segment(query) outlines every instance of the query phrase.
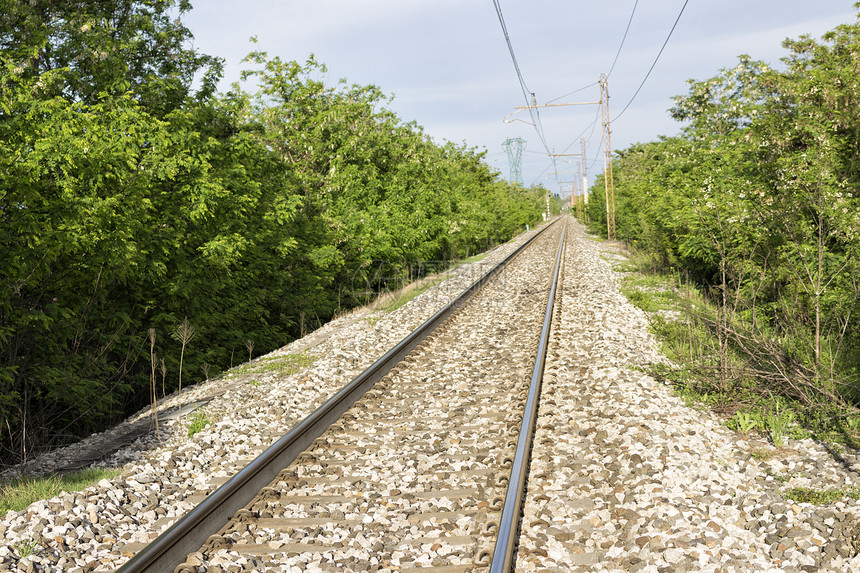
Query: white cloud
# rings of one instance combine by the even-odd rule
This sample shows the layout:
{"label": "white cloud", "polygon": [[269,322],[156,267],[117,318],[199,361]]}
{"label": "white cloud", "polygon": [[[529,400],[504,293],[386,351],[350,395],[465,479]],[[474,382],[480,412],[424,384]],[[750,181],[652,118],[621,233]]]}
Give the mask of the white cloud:
{"label": "white cloud", "polygon": [[[238,77],[239,61],[251,48],[247,37],[257,34],[260,48],[288,60],[303,60],[311,53],[328,66],[330,81],[343,77],[352,83],[375,84],[396,98],[391,107],[406,121],[416,120],[432,137],[486,148],[496,158],[506,137],[524,137],[531,152],[543,149],[533,128],[521,123],[502,124],[503,117],[525,102],[493,6],[485,0],[249,0],[207,0],[199,3],[186,20],[201,51],[227,58],[227,80]],[[850,0],[722,0],[718,2],[690,2],[651,77],[613,129],[613,143],[616,148],[678,132],[679,125],[666,115],[672,96],[687,93],[687,78],[705,79],[734,64],[742,52],[776,65],[785,52],[781,40],[808,32],[816,37],[840,23],[854,21]],[[507,28],[526,82],[540,104],[597,81],[613,62],[634,1],[590,2],[502,1]],[[610,80],[610,114],[613,118],[629,102],[655,58],[685,0],[654,0],[639,4],[626,41]],[[594,110],[546,109],[540,111],[549,148],[557,150],[578,142],[579,135],[594,121]],[[523,175],[537,177],[549,161],[531,155]],[[594,87],[563,100],[599,99],[599,91]],[[591,141],[590,155],[598,149],[601,131],[599,124]]]}

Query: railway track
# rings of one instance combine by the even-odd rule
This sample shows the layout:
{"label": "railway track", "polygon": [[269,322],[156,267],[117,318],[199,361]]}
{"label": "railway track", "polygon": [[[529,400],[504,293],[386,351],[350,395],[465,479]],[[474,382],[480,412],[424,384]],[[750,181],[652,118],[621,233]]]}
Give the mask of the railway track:
{"label": "railway track", "polygon": [[187,515],[118,570],[122,572],[161,571],[305,570],[362,570],[435,568],[440,571],[509,570],[513,559],[532,430],[552,308],[564,245],[564,226],[556,223],[485,275],[460,298],[445,307]]}

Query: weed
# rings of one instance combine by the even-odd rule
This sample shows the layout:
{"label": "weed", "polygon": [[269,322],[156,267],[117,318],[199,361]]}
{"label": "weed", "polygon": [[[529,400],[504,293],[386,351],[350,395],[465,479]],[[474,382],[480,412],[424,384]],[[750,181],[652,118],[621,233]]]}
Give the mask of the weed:
{"label": "weed", "polygon": [[779,447],[783,445],[788,433],[789,426],[793,418],[793,413],[789,410],[785,410],[781,412],[777,409],[776,413],[772,414],[767,417],[767,424],[774,446]]}
{"label": "weed", "polygon": [[480,261],[485,258],[488,254],[489,253],[483,253],[481,254],[475,255],[459,261],[461,265],[462,264],[472,263]]}
{"label": "weed", "polygon": [[639,271],[639,267],[631,263],[627,262],[621,262],[623,263],[616,264],[613,268],[614,271],[621,273],[633,273]]}
{"label": "weed", "polygon": [[816,505],[823,505],[846,498],[855,499],[860,499],[860,489],[856,488],[840,489],[825,489],[821,490],[812,488],[802,487],[796,487],[783,492],[784,497],[797,502],[801,502],[810,503]]}
{"label": "weed", "polygon": [[115,477],[121,473],[117,470],[87,469],[77,472],[40,478],[18,478],[11,480],[0,481],[0,515],[4,515],[9,511],[21,511],[34,502],[57,496],[63,491],[79,491],[98,481]]}
{"label": "weed", "polygon": [[648,313],[655,313],[662,310],[678,310],[678,295],[664,283],[655,282],[651,280],[640,280],[641,275],[631,275],[622,281],[621,291],[626,297],[630,303]]}
{"label": "weed", "polygon": [[299,354],[276,355],[259,358],[254,364],[248,363],[235,368],[230,372],[230,376],[243,376],[249,374],[275,373],[284,376],[288,376],[300,371],[309,366],[318,358],[308,353],[301,353]]}
{"label": "weed", "polygon": [[150,362],[151,366],[150,389],[151,415],[159,442],[161,444],[158,415],[157,400],[156,373],[156,367],[157,359],[154,352],[156,337],[156,330],[153,328],[148,328],[148,336],[150,343]]}
{"label": "weed", "polygon": [[364,319],[372,326],[375,326],[381,319],[381,317],[377,316],[369,316]]}
{"label": "weed", "polygon": [[410,285],[403,290],[396,294],[388,301],[382,303],[378,310],[385,312],[392,312],[400,308],[418,296],[430,289],[436,286],[445,280],[446,276],[440,275],[414,284],[415,286]]}
{"label": "weed", "polygon": [[20,558],[24,558],[39,553],[39,550],[37,548],[37,544],[35,540],[23,540],[15,546],[15,550],[16,550]]}
{"label": "weed", "polygon": [[745,435],[759,426],[759,420],[752,414],[748,412],[738,411],[735,415],[736,425],[739,432]]}
{"label": "weed", "polygon": [[212,424],[212,421],[204,411],[198,409],[190,416],[187,434],[189,438],[193,436]]}
{"label": "weed", "polygon": [[789,478],[786,476],[774,473],[772,470],[768,469],[765,472],[766,474],[774,479],[779,483],[783,483],[787,482]]}
{"label": "weed", "polygon": [[180,420],[180,426],[182,422],[182,375],[184,355],[186,348],[195,335],[195,327],[189,322],[186,316],[181,323],[174,328],[173,336],[181,345],[181,349],[179,367],[179,383],[178,390],[179,394]]}
{"label": "weed", "polygon": [[[809,399],[799,399],[815,391],[805,387],[794,393],[792,383],[783,383],[786,374],[771,367],[785,356],[778,351],[786,341],[770,341],[766,323],[745,308],[722,309],[714,304],[714,292],[709,292],[690,282],[689,278],[662,262],[649,259],[647,254],[635,253],[627,262],[616,264],[616,270],[626,273],[619,280],[621,290],[633,304],[647,313],[652,331],[661,344],[661,349],[672,365],[651,365],[648,370],[651,375],[668,383],[688,407],[709,408],[730,417],[725,424],[743,434],[758,430],[769,435],[775,446],[782,446],[788,438],[797,439],[812,437],[835,445],[839,441],[860,448],[860,415],[849,412],[842,405],[817,402],[811,408]],[[791,372],[806,372],[801,365]]]}
{"label": "weed", "polygon": [[768,459],[773,456],[773,452],[766,448],[754,448],[750,453],[751,457],[759,461],[762,461]]}

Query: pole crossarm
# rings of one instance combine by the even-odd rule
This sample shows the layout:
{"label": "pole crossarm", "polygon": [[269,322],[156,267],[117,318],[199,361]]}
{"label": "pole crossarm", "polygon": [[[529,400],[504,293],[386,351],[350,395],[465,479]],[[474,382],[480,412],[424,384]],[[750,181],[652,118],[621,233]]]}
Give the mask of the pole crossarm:
{"label": "pole crossarm", "polygon": [[581,105],[598,105],[602,103],[599,101],[592,101],[590,102],[578,102],[555,104],[538,104],[530,106],[515,106],[515,110],[524,110],[541,108],[556,107],[574,106]]}
{"label": "pole crossarm", "polygon": [[519,121],[534,126],[534,124],[517,118],[513,119],[508,118],[521,111],[542,108],[587,105],[600,105],[602,101],[590,101],[588,102],[577,102],[554,104],[536,104],[529,106],[514,106],[515,111],[507,115],[503,119],[503,123],[512,123],[515,121]]}
{"label": "pole crossarm", "polygon": [[534,127],[535,127],[535,124],[518,118],[508,119],[513,115],[523,110],[521,109],[515,109],[517,110],[507,115],[503,119],[503,123],[512,123],[518,121]]}

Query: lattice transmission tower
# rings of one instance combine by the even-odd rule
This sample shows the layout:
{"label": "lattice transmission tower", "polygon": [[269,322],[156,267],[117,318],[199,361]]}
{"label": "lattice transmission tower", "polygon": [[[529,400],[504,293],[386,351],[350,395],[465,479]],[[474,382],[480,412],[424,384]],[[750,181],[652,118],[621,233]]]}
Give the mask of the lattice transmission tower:
{"label": "lattice transmission tower", "polygon": [[522,153],[527,141],[517,136],[517,138],[508,138],[503,144],[506,150],[509,164],[510,173],[509,180],[522,185],[523,183],[521,164],[522,164]]}

